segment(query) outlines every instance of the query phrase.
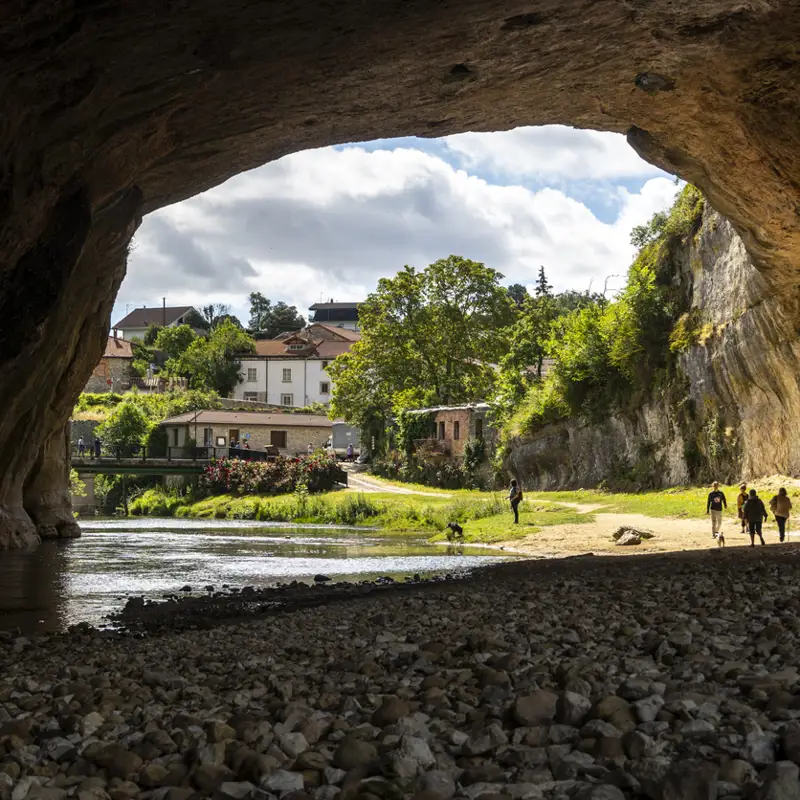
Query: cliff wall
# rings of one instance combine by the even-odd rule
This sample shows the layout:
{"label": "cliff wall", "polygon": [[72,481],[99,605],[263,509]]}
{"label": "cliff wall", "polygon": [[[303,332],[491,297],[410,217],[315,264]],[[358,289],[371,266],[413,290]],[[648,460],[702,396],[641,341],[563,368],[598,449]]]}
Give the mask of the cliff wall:
{"label": "cliff wall", "polygon": [[698,230],[672,254],[673,281],[685,291],[692,344],[678,356],[677,372],[666,385],[653,390],[649,400],[634,409],[611,414],[599,424],[572,417],[510,441],[505,462],[508,471],[519,476],[528,488],[616,486],[671,486],[718,477],[722,480],[750,479],[768,474],[800,474],[800,342],[797,325],[797,299],[793,287],[773,289],[754,266],[732,224],[707,207]]}

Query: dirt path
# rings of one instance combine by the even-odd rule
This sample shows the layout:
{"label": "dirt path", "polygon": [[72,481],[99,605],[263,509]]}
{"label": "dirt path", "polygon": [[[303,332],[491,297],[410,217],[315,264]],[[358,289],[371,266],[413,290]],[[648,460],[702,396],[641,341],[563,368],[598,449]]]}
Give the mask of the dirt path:
{"label": "dirt path", "polygon": [[355,491],[369,493],[387,493],[413,495],[443,498],[451,497],[451,494],[418,491],[388,483],[384,483],[376,480],[369,475],[345,468],[348,473],[348,489]]}
{"label": "dirt path", "polygon": [[[627,555],[646,552],[660,552],[717,548],[717,542],[712,539],[710,521],[693,519],[653,518],[638,514],[597,513],[593,521],[580,524],[568,524],[545,527],[522,538],[507,541],[501,544],[505,549],[537,555],[570,555],[589,552],[613,555]],[[621,526],[628,526],[650,530],[655,538],[643,541],[641,545],[628,547],[616,547],[611,535]],[[742,534],[738,520],[726,518],[723,529],[727,546],[749,545],[749,537]],[[765,538],[768,544],[778,542],[777,529],[773,521],[765,525]],[[789,542],[797,536],[789,533]]]}

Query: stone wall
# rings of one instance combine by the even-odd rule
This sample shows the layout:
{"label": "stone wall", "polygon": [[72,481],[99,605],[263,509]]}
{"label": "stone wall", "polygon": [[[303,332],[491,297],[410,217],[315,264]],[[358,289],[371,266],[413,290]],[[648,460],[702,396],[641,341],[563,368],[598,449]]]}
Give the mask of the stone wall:
{"label": "stone wall", "polygon": [[701,339],[679,358],[679,375],[668,392],[660,392],[633,413],[611,415],[601,423],[591,424],[573,417],[512,441],[506,456],[507,472],[518,476],[528,488],[593,487],[604,481],[614,484],[622,478],[665,487],[715,477],[725,480],[751,479],[763,475],[800,473],[800,388],[796,377],[800,372],[800,343],[793,319],[791,291],[775,292],[753,264],[731,223],[707,208],[698,233],[675,255],[675,281],[686,287]]}
{"label": "stone wall", "polygon": [[[317,449],[323,448],[331,435],[332,427],[317,427],[288,425],[284,427],[277,425],[269,427],[238,425],[239,439],[243,446],[246,440],[252,450],[263,450],[272,445],[271,431],[286,431],[287,446],[279,449],[282,455],[291,455],[306,454],[309,442]],[[202,447],[204,439],[204,430],[210,427],[212,431],[212,445],[216,446],[218,436],[224,438],[227,447],[230,432],[234,427],[230,425],[207,425],[200,423],[197,427],[197,444]],[[186,439],[194,437],[194,425],[176,428],[180,432],[176,443],[171,432],[176,426],[167,426],[169,433],[169,446],[182,447]],[[245,437],[250,433],[250,439]]]}
{"label": "stone wall", "polygon": [[[128,388],[134,375],[131,358],[102,358],[95,368],[83,391],[96,393],[118,391]],[[108,385],[108,380],[112,380],[112,385]]]}

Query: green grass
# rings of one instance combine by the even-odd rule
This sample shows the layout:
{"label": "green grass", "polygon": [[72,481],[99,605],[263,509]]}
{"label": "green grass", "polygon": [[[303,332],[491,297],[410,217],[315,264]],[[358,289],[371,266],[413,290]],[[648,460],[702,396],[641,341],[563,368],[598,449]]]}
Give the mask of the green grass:
{"label": "green grass", "polygon": [[317,524],[337,524],[375,527],[388,532],[424,532],[432,534],[435,540],[445,540],[444,530],[447,522],[456,521],[465,527],[465,541],[490,543],[525,535],[542,526],[591,520],[591,516],[578,514],[570,509],[548,504],[526,504],[522,514],[523,524],[512,526],[509,505],[503,494],[479,492],[461,493],[455,497],[433,497],[392,493],[358,493],[334,492],[301,497],[297,495],[236,497],[231,495],[213,496],[196,502],[152,488],[130,502],[131,515],[170,516],[205,519],[239,519]]}

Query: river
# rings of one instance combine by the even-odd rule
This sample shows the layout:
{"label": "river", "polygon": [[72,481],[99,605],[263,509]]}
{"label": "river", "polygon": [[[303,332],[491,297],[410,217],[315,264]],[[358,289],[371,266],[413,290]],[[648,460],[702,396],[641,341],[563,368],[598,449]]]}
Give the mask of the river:
{"label": "river", "polygon": [[111,611],[119,610],[130,595],[141,595],[156,600],[187,585],[200,594],[205,586],[262,587],[293,580],[309,580],[321,573],[335,579],[364,580],[386,575],[397,577],[462,571],[510,558],[500,551],[471,546],[428,545],[424,536],[392,535],[362,529],[322,527],[300,527],[276,523],[145,518],[141,519],[82,521],[83,537],[62,543],[47,542],[32,550],[0,552],[0,630],[19,628],[24,631],[58,631],[83,621],[100,626]]}

